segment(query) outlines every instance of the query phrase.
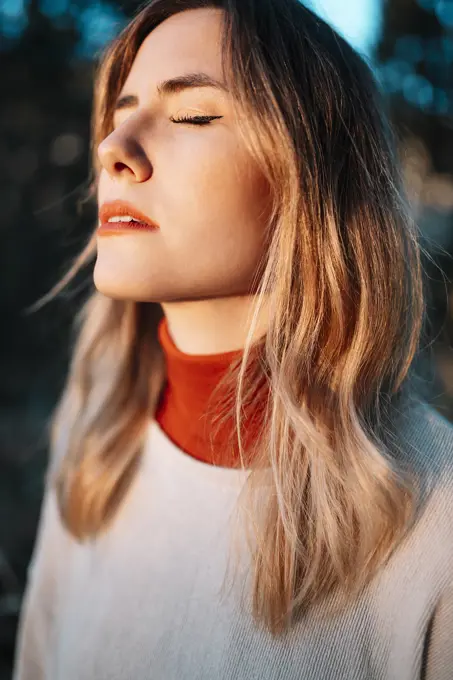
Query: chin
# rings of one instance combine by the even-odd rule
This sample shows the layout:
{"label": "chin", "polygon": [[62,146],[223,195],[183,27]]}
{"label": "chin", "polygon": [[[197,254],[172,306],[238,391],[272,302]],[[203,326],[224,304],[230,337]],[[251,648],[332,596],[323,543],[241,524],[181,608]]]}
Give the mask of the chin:
{"label": "chin", "polygon": [[139,291],[141,287],[138,282],[134,282],[134,276],[127,276],[127,272],[121,273],[114,270],[110,267],[107,268],[100,265],[98,260],[94,268],[93,277],[94,284],[97,291],[109,298],[120,300],[140,301],[140,292],[143,293],[143,290]]}
{"label": "chin", "polygon": [[118,272],[118,268],[106,267],[97,262],[94,268],[93,277],[94,285],[98,292],[111,299],[138,302],[161,302],[161,298],[165,299],[169,293],[168,286],[167,282],[147,279],[145,276],[140,276],[136,270],[124,269]]}

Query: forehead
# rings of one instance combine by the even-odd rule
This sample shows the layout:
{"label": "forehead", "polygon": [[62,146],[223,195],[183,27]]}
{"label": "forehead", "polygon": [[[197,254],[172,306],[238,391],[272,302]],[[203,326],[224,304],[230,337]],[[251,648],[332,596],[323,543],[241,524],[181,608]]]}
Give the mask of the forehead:
{"label": "forehead", "polygon": [[134,90],[147,83],[151,86],[153,82],[189,71],[203,71],[215,77],[221,77],[221,48],[222,10],[218,8],[201,8],[184,11],[170,17],[157,26],[145,39],[139,49],[123,88]]}

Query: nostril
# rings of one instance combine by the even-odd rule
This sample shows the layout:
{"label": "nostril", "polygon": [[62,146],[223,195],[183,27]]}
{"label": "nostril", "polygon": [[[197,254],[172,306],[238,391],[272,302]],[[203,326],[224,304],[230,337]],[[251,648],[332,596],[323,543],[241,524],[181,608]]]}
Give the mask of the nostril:
{"label": "nostril", "polygon": [[149,178],[151,171],[150,163],[143,149],[137,143],[131,148],[131,140],[127,140],[128,146],[123,140],[122,147],[119,143],[115,145],[111,140],[109,144],[105,140],[98,146],[98,156],[101,164],[112,178],[119,178],[119,176],[130,176],[131,179],[142,182]]}

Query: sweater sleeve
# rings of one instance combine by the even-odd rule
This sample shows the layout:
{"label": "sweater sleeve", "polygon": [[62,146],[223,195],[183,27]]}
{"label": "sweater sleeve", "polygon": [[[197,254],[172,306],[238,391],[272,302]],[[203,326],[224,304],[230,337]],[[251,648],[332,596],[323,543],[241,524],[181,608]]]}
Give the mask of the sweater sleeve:
{"label": "sweater sleeve", "polygon": [[430,625],[430,630],[425,651],[425,665],[424,672],[422,676],[423,680],[451,680],[453,677],[453,583],[451,583],[441,596],[434,612]]}
{"label": "sweater sleeve", "polygon": [[28,567],[26,582],[17,629],[12,680],[43,680],[47,677],[46,668],[51,642],[57,594],[57,577],[61,561],[67,553],[67,535],[60,521],[55,492],[47,477],[32,556]]}

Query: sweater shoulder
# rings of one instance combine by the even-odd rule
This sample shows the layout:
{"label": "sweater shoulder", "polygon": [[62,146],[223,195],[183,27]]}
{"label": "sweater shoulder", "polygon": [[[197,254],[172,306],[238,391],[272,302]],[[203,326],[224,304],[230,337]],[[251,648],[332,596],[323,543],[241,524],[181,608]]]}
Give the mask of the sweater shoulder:
{"label": "sweater shoulder", "polygon": [[434,535],[442,535],[445,541],[445,547],[453,560],[453,424],[432,405],[425,400],[417,399],[408,404],[401,414],[400,427],[401,445],[410,468],[414,471],[420,486],[421,512],[431,518],[429,524]]}
{"label": "sweater shoulder", "polygon": [[453,582],[453,424],[434,407],[424,400],[417,399],[400,406],[394,432],[398,449],[396,457],[410,472],[415,474],[417,496],[418,500],[410,527],[399,558],[402,574],[416,564],[419,575],[427,584],[431,582],[435,597],[438,598]]}
{"label": "sweater shoulder", "polygon": [[410,398],[398,409],[394,424],[394,432],[399,448],[405,459],[423,474],[428,476],[433,482],[451,485],[453,492],[453,424],[432,405],[420,398]]}

